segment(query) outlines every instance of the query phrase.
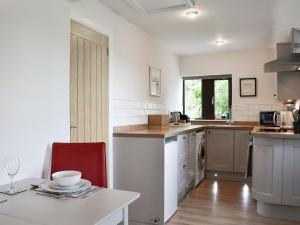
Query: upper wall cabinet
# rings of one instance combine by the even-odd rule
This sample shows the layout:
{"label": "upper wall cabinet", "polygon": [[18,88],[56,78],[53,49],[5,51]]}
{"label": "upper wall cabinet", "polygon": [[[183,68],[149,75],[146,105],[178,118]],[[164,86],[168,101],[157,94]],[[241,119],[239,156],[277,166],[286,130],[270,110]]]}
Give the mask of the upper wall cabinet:
{"label": "upper wall cabinet", "polygon": [[[279,100],[294,99],[300,99],[300,90],[299,86],[300,80],[300,72],[278,72],[277,75],[277,97]],[[284,57],[290,54],[291,54],[291,44],[289,43],[278,43],[277,46],[277,57],[279,58]]]}

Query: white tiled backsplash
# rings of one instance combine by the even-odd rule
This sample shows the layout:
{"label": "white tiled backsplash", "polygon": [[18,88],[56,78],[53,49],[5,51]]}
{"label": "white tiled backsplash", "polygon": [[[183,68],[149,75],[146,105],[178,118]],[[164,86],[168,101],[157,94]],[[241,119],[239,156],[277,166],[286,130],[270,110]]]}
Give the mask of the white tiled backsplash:
{"label": "white tiled backsplash", "polygon": [[[166,104],[162,103],[154,102],[142,102],[130,100],[114,99],[113,98],[112,113],[113,126],[120,126],[140,124],[146,124],[148,121],[148,114],[168,114],[168,110]],[[241,105],[232,105],[232,113],[234,121],[259,121],[259,111],[277,111],[284,110],[285,106],[282,104],[259,104]]]}
{"label": "white tiled backsplash", "polygon": [[113,126],[135,125],[136,124],[146,124],[148,121],[148,115],[151,114],[168,114],[168,109],[167,111],[166,106],[164,103],[151,102],[141,102],[129,100],[115,99],[113,99],[112,108],[113,112],[112,113]]}
{"label": "white tiled backsplash", "polygon": [[236,121],[259,121],[259,112],[262,111],[276,111],[285,110],[285,106],[282,104],[251,104],[247,105],[232,105],[232,112],[233,120]]}

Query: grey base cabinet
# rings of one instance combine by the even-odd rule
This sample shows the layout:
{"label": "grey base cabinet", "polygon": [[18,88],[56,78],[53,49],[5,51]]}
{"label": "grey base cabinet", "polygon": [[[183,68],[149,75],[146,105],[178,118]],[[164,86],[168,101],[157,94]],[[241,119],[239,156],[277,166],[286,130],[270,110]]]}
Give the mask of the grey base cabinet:
{"label": "grey base cabinet", "polygon": [[176,212],[178,200],[177,184],[178,146],[176,136],[175,139],[131,137],[114,137],[114,188],[122,190],[135,191],[142,195],[139,199],[129,206],[129,219],[141,223],[162,225]]}
{"label": "grey base cabinet", "polygon": [[254,138],[253,167],[252,194],[253,198],[262,202],[283,205],[300,207],[300,181],[299,177],[300,171],[300,140],[273,138],[258,138]]}
{"label": "grey base cabinet", "polygon": [[283,170],[283,193],[282,200],[284,205],[299,206],[300,206],[300,177],[299,179],[300,173],[300,141],[298,140],[284,140],[284,147]]}
{"label": "grey base cabinet", "polygon": [[233,171],[233,163],[234,141],[234,130],[222,129],[208,129],[207,132],[207,170],[222,171],[229,172]]}
{"label": "grey base cabinet", "polygon": [[248,148],[248,145],[251,139],[250,130],[221,129],[207,129],[207,170],[212,171],[228,172],[241,173],[245,173],[246,157],[247,152]]}
{"label": "grey base cabinet", "polygon": [[276,204],[281,204],[282,182],[282,170],[283,148],[283,139],[256,138],[254,139],[253,156],[253,165],[252,188],[252,196],[253,198],[264,202]]}
{"label": "grey base cabinet", "polygon": [[234,141],[234,172],[237,173],[244,173],[246,168],[246,157],[248,149],[249,142],[251,141],[251,137],[250,130],[235,130]]}

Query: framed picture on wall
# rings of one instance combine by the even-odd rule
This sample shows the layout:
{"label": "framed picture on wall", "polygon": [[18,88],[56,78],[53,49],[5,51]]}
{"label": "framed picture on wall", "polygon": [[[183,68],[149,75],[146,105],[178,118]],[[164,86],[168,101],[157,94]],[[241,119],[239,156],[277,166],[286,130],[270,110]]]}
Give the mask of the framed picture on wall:
{"label": "framed picture on wall", "polygon": [[257,94],[257,89],[256,91],[257,86],[256,82],[256,78],[241,78],[240,81],[240,97],[255,97]]}
{"label": "framed picture on wall", "polygon": [[150,95],[153,96],[160,96],[161,94],[161,70],[150,66],[149,69],[149,87]]}

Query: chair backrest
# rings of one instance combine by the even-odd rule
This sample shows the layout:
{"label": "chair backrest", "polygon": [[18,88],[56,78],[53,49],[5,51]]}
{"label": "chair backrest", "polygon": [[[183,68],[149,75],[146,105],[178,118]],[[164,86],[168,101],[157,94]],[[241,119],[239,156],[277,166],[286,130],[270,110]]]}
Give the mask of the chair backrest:
{"label": "chair backrest", "polygon": [[52,148],[52,153],[51,174],[58,171],[67,170],[76,170],[82,172],[82,178],[89,180],[93,183],[91,184],[101,187],[107,187],[106,159],[105,143],[101,142],[96,143],[53,143]]}

